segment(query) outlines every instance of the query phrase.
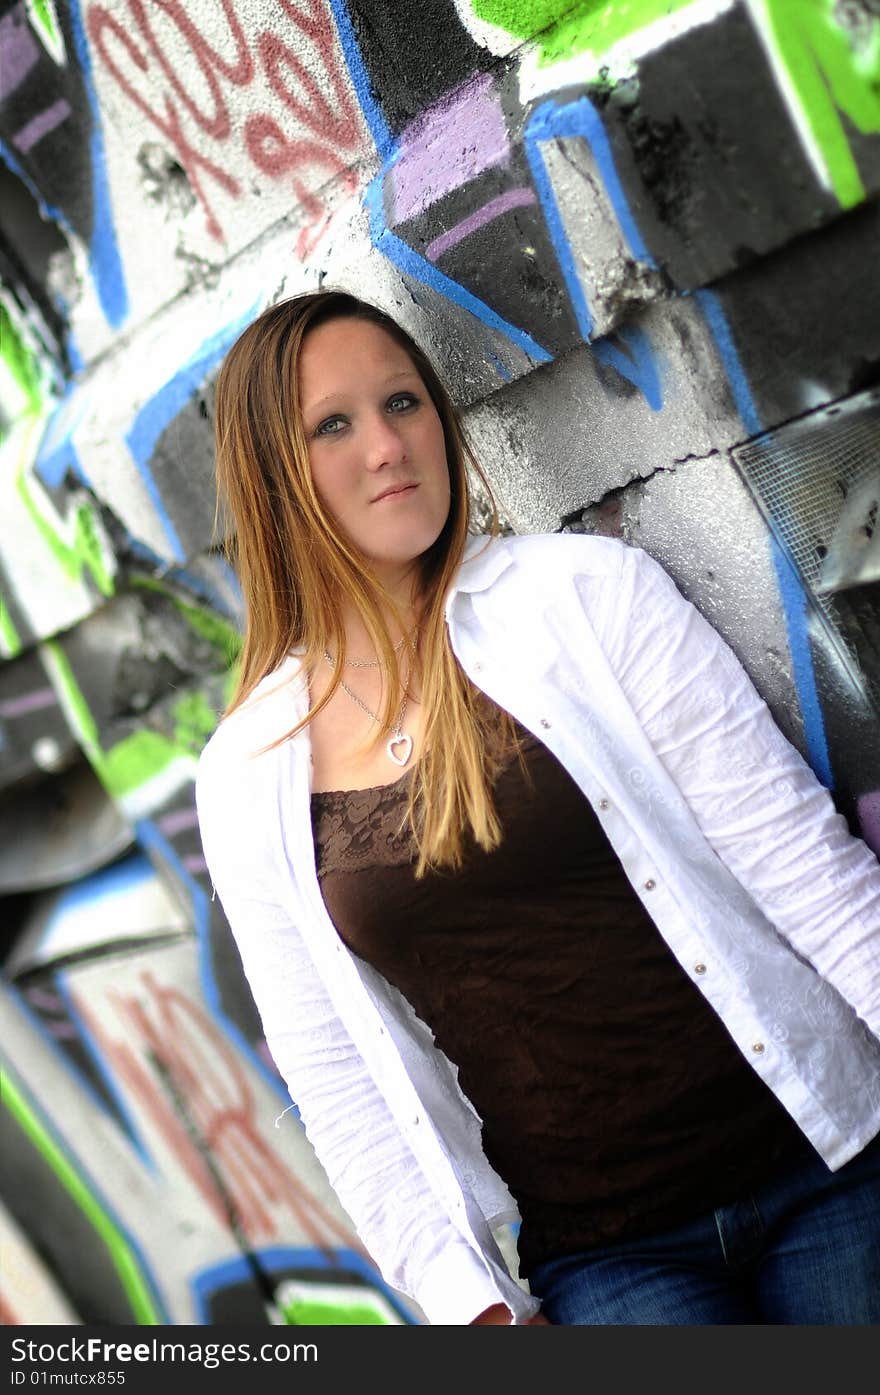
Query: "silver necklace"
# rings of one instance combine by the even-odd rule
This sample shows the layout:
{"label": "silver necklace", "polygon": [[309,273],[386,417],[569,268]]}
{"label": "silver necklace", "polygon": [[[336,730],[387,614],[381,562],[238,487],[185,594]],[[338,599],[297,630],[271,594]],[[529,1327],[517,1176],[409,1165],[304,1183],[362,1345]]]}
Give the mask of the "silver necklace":
{"label": "silver necklace", "polygon": [[[378,668],[381,663],[380,659],[367,660],[351,659],[346,658],[344,661],[345,666],[359,668]],[[407,637],[404,634],[394,646],[395,655],[399,652]],[[325,651],[324,656],[332,666],[335,662],[331,655]]]}
{"label": "silver necklace", "polygon": [[[405,767],[412,753],[413,743],[412,737],[402,731],[402,725],[407,706],[407,699],[404,697],[392,734],[386,744],[386,753],[391,761],[401,767]],[[379,718],[341,678],[340,686],[354,703],[375,722],[379,723]],[[325,649],[322,657],[334,668],[334,660]],[[374,666],[372,663],[355,666]]]}

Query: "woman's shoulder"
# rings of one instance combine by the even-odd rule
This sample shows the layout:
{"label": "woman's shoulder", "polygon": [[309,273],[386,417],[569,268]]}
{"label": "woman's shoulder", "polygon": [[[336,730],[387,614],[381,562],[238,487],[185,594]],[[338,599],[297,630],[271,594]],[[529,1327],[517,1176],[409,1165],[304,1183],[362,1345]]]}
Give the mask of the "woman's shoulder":
{"label": "woman's shoulder", "polygon": [[271,745],[295,726],[307,709],[308,692],[300,662],[296,655],[290,654],[273,670],[262,678],[243,702],[221,720],[203,749],[198,762],[197,783],[203,783],[216,772],[227,778],[233,773],[254,772],[255,779],[277,760],[282,747]]}
{"label": "woman's shoulder", "polygon": [[616,575],[620,573],[627,555],[633,550],[630,545],[617,538],[595,534],[551,533],[547,534],[524,534],[506,539],[516,560],[521,561],[524,565],[549,566],[564,571],[590,572],[602,575]]}
{"label": "woman's shoulder", "polygon": [[591,534],[555,533],[502,535],[494,538],[476,537],[469,540],[460,574],[460,580],[466,586],[484,584],[508,570],[540,576],[586,575],[616,579],[621,574],[629,557],[641,551],[616,538]]}

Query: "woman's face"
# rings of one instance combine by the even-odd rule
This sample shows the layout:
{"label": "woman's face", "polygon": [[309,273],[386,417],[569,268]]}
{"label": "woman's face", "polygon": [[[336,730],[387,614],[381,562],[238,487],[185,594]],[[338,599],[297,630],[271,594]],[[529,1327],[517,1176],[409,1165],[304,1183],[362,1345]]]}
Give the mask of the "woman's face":
{"label": "woman's face", "polygon": [[300,402],[313,482],[320,500],[347,537],[367,559],[380,580],[391,588],[407,574],[413,561],[430,548],[443,530],[450,508],[450,484],[443,429],[439,415],[407,351],[383,329],[367,320],[340,318],[321,325],[307,334],[300,353],[299,375]]}

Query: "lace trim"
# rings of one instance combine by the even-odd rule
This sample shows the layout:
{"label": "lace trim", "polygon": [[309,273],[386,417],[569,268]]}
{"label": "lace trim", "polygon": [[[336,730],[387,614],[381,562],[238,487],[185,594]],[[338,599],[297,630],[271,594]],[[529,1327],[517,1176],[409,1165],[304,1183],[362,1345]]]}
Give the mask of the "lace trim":
{"label": "lace trim", "polygon": [[[312,825],[319,879],[331,872],[349,872],[371,867],[404,865],[414,860],[415,848],[411,829],[406,818],[412,774],[411,770],[392,783],[356,790],[315,791],[311,797]],[[527,731],[518,727],[520,746],[504,752],[500,759],[499,774],[510,765],[520,752],[538,740]]]}
{"label": "lace trim", "polygon": [[362,790],[317,792],[312,795],[312,821],[319,877],[334,871],[351,871],[375,865],[394,866],[411,862],[414,850],[411,830],[406,819],[411,773],[390,784]]}

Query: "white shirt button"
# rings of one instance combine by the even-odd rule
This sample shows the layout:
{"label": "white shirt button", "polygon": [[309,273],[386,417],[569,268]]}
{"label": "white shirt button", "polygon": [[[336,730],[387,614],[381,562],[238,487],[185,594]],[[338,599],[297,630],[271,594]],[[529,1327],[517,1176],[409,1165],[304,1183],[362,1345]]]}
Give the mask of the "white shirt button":
{"label": "white shirt button", "polygon": [[550,721],[545,718],[540,718],[540,724],[543,728],[548,729],[551,727]]}
{"label": "white shirt button", "polygon": [[705,974],[707,970],[707,965],[701,962],[694,965],[694,972],[699,975]]}
{"label": "white shirt button", "polygon": [[610,806],[610,801],[606,798],[601,798],[598,802],[598,808],[601,810],[607,810]]}
{"label": "white shirt button", "polygon": [[758,1041],[753,1044],[751,1049],[753,1053],[757,1054],[761,1054],[765,1051],[765,1047],[763,1042]]}
{"label": "white shirt button", "polygon": [[481,661],[477,661],[474,665],[475,672],[482,672],[483,668],[483,664]]}
{"label": "white shirt button", "polygon": [[643,884],[643,886],[646,891],[650,891],[654,889],[656,885],[655,880],[648,878]]}

